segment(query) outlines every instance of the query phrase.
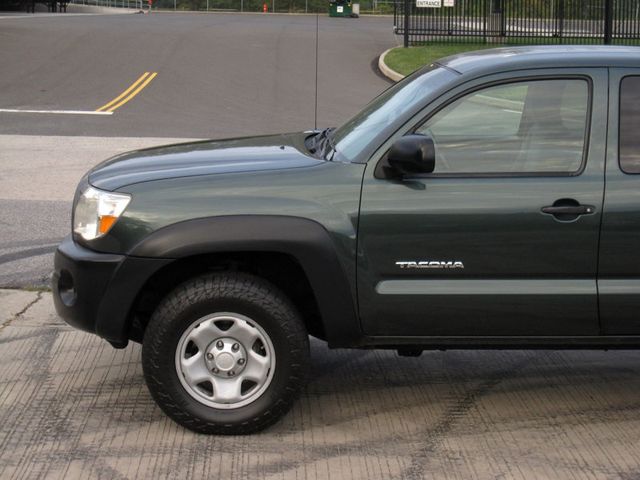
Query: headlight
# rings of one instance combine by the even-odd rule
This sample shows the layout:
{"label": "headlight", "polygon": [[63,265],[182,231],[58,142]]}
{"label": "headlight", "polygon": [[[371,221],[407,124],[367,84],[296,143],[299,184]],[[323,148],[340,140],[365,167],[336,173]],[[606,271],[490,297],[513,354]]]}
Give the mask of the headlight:
{"label": "headlight", "polygon": [[74,222],[73,228],[75,233],[79,234],[84,240],[92,240],[100,237],[107,233],[116,222],[123,212],[131,200],[131,196],[126,194],[107,192],[96,189],[90,186],[81,194],[74,210]]}

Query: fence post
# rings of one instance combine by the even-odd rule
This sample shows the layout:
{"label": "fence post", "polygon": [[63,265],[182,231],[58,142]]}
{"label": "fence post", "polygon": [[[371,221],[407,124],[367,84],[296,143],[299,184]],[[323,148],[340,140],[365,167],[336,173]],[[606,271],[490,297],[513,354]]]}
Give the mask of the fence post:
{"label": "fence post", "polygon": [[412,0],[404,0],[404,41],[403,45],[406,49],[409,45],[409,23],[410,1]]}
{"label": "fence post", "polygon": [[503,5],[501,0],[490,0],[488,16],[488,28],[491,36],[489,42],[492,43],[502,43],[506,33],[506,26],[503,11]]}
{"label": "fence post", "polygon": [[565,0],[559,0],[558,9],[559,7],[558,14],[558,36],[561,38],[565,37],[564,36],[564,31],[565,9]]}
{"label": "fence post", "polygon": [[613,0],[605,0],[605,14],[604,37],[604,43],[608,45],[612,43],[613,29]]}

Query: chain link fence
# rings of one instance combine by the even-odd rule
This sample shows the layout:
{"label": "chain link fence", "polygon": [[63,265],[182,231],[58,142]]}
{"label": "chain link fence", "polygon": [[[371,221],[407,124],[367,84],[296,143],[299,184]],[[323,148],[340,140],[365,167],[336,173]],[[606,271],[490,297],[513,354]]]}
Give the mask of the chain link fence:
{"label": "chain link fence", "polygon": [[[316,13],[327,14],[329,7],[329,2],[325,0],[153,0],[153,10],[200,11],[256,12],[263,12],[266,3],[268,12],[287,13]],[[108,7],[147,9],[148,5],[147,0],[72,0],[70,3]],[[394,13],[394,0],[361,0],[355,2],[360,4],[360,14],[390,15]]]}

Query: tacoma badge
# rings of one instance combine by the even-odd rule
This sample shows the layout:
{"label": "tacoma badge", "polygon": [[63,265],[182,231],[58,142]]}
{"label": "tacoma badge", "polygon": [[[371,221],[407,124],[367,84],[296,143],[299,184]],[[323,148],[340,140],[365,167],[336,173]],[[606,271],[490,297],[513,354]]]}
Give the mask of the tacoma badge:
{"label": "tacoma badge", "polygon": [[464,265],[462,261],[397,261],[396,264],[398,266],[402,269],[459,269],[457,268],[463,269]]}

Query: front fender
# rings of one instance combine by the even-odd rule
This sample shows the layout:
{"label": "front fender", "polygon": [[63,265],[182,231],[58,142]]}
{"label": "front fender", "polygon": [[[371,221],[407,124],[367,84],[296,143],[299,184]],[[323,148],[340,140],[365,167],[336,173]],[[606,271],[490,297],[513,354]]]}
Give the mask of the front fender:
{"label": "front fender", "polygon": [[361,336],[356,306],[355,295],[351,288],[351,284],[338,258],[332,237],[324,227],[315,221],[298,217],[267,215],[234,215],[202,218],[180,222],[160,229],[148,236],[133,248],[129,254],[136,257],[176,259],[205,254],[228,252],[272,252],[292,255],[298,262],[304,271],[316,297],[328,343],[333,347],[353,345]]}

